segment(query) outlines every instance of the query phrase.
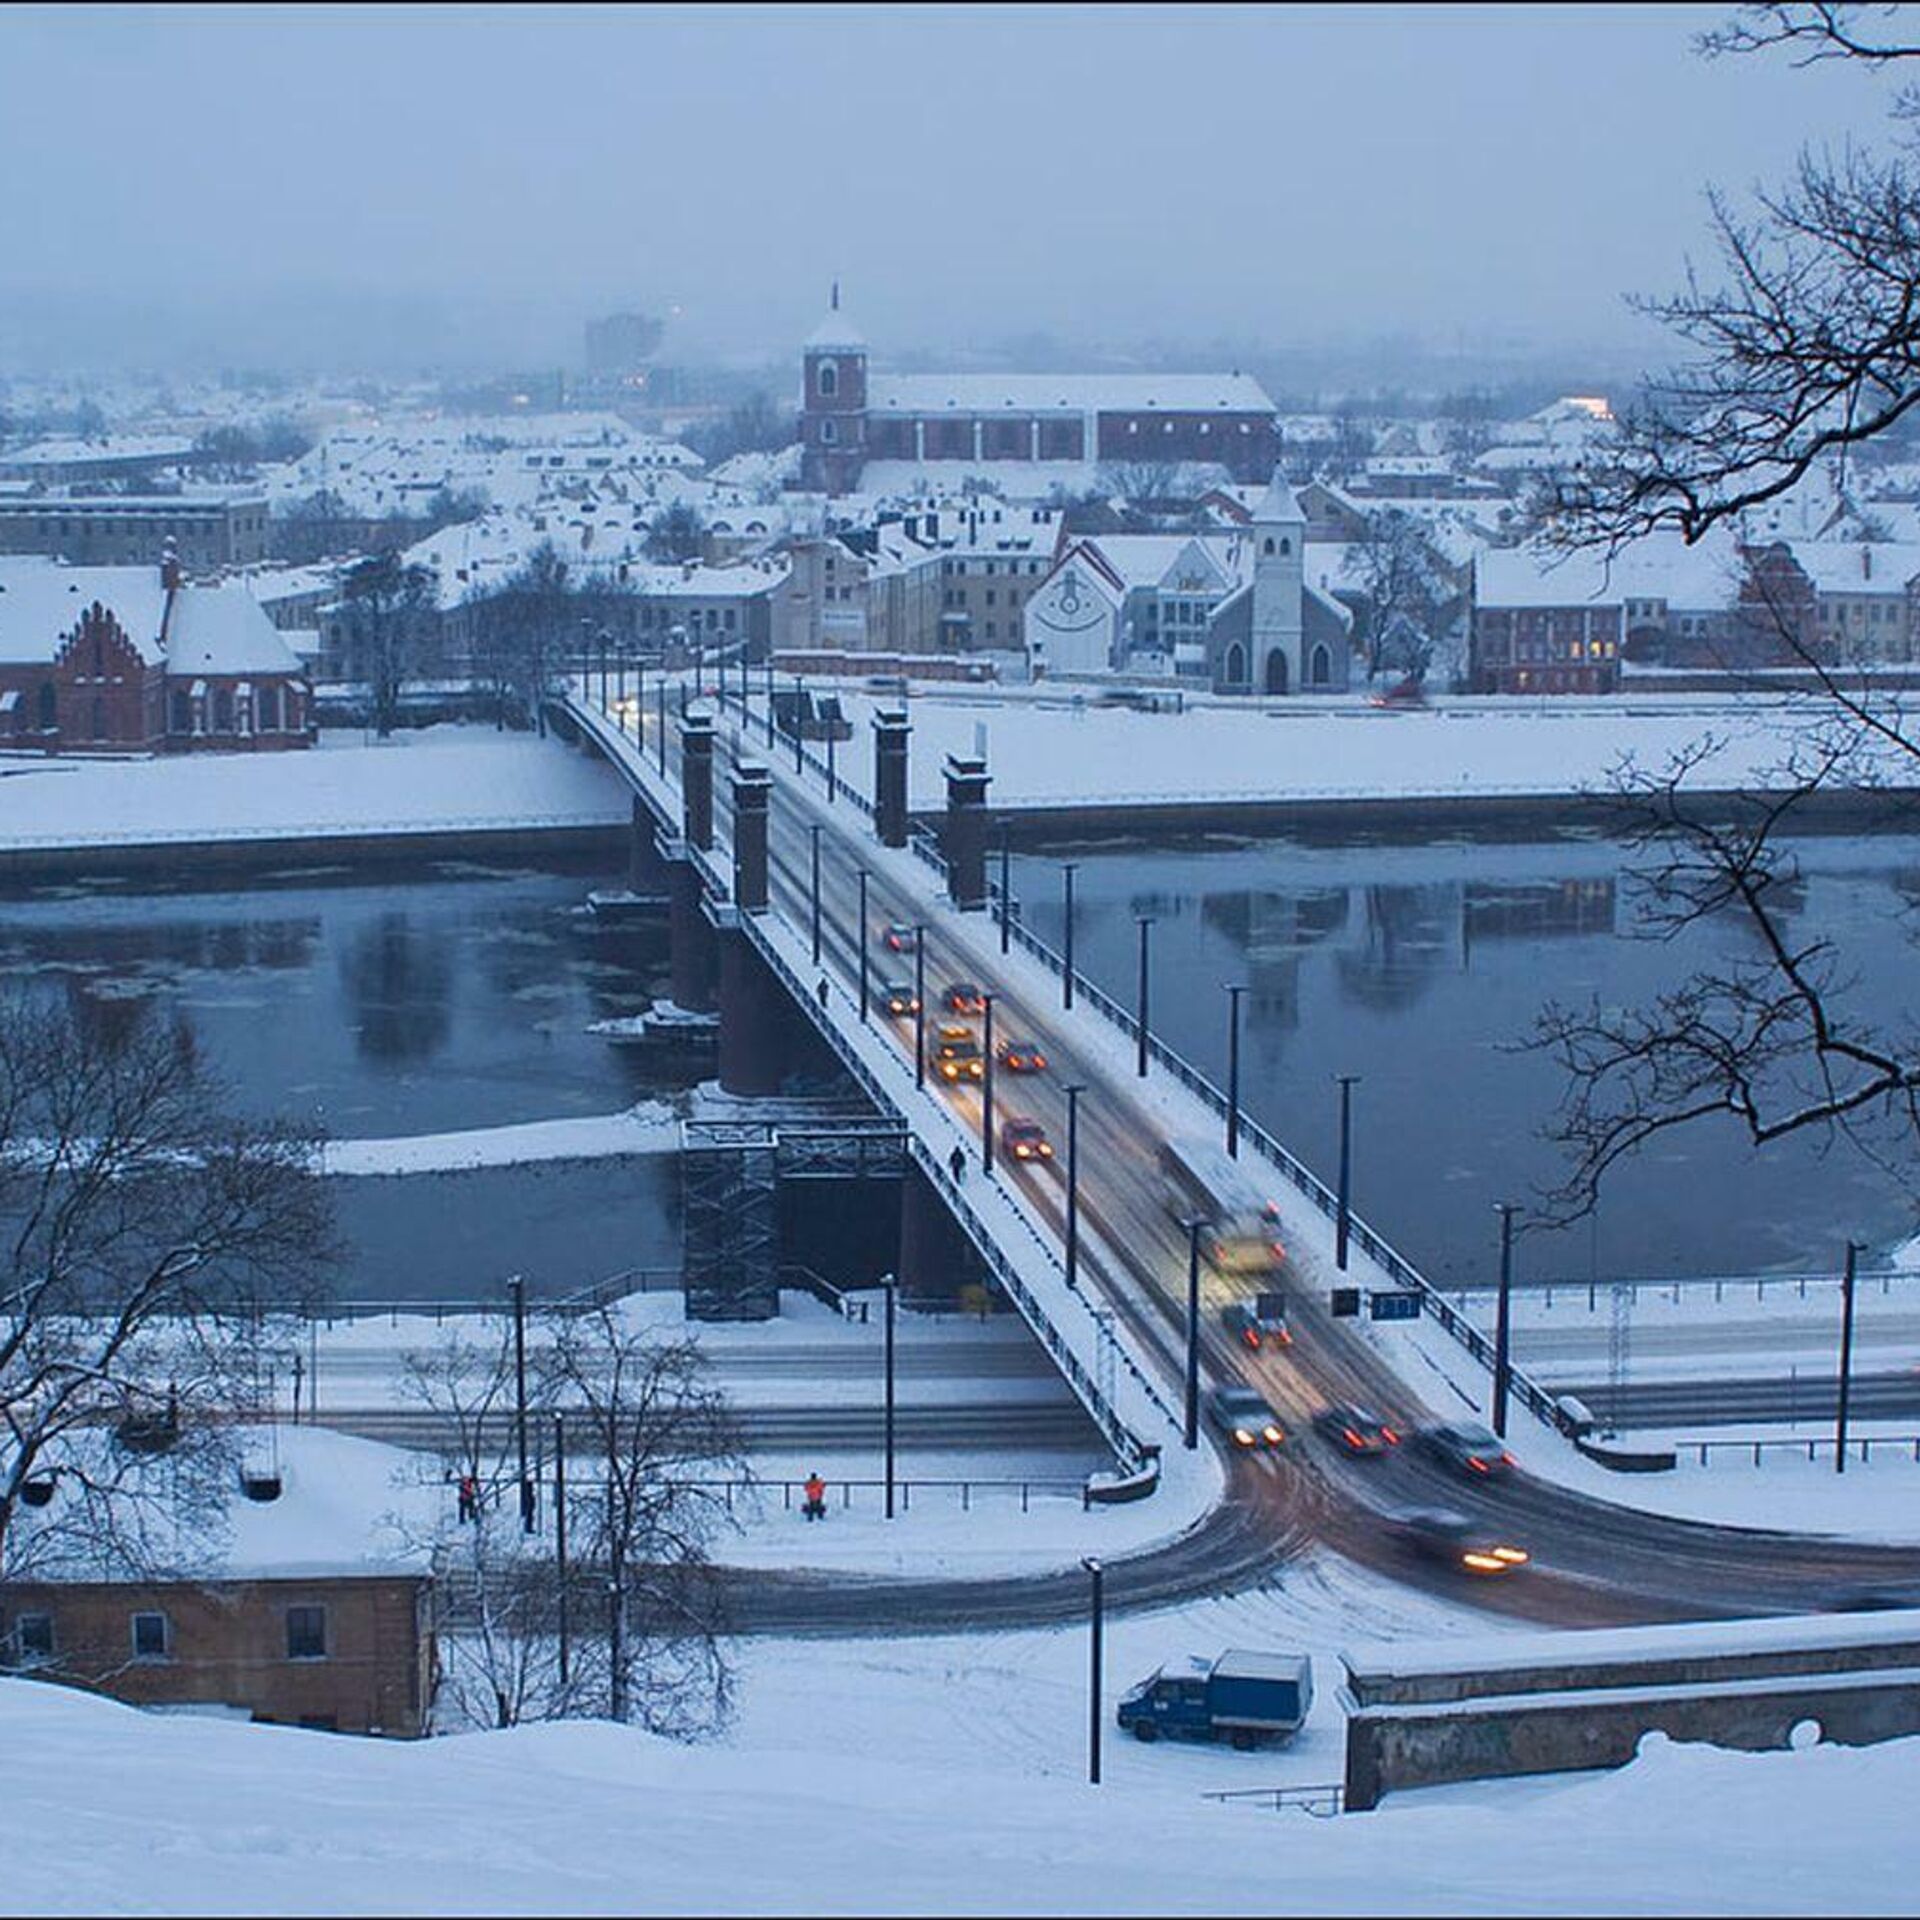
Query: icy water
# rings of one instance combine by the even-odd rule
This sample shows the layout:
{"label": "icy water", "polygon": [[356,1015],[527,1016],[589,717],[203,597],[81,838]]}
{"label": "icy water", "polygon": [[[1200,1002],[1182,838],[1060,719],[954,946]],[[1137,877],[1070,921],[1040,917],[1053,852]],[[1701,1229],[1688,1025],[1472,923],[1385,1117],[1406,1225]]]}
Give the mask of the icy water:
{"label": "icy water", "polygon": [[[1338,1169],[1338,1074],[1354,1074],[1354,1206],[1437,1281],[1489,1282],[1497,1265],[1497,1201],[1522,1204],[1561,1177],[1557,1150],[1539,1136],[1562,1091],[1556,1067],[1544,1055],[1514,1051],[1549,996],[1573,1005],[1645,1003],[1703,959],[1755,954],[1752,938],[1727,925],[1668,946],[1631,937],[1639,894],[1617,845],[1571,835],[1527,843],[1323,844],[1291,839],[1155,850],[1104,845],[1015,859],[1012,885],[1030,925],[1057,948],[1064,919],[1061,860],[1076,859],[1076,965],[1125,1006],[1135,1004],[1139,915],[1150,915],[1151,1025],[1224,1088],[1228,1049],[1228,981],[1243,982],[1241,1066],[1244,1105],[1332,1185]],[[1854,1154],[1805,1139],[1753,1154],[1731,1125],[1712,1123],[1664,1139],[1613,1178],[1597,1216],[1571,1230],[1522,1236],[1521,1277],[1818,1269],[1837,1262],[1848,1235],[1879,1245],[1914,1229],[1912,1204]],[[1911,839],[1884,837],[1801,841],[1805,877],[1789,916],[1796,940],[1823,934],[1840,942],[1864,1009],[1895,1026],[1909,1018],[1920,852]]]}

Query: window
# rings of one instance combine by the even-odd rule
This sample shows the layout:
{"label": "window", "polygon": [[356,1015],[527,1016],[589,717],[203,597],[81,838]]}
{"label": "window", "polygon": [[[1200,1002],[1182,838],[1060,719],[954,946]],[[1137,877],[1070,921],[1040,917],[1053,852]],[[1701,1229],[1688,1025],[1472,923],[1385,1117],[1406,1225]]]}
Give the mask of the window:
{"label": "window", "polygon": [[52,682],[42,682],[38,692],[38,723],[41,730],[52,731],[57,729],[58,723],[56,688]]}
{"label": "window", "polygon": [[290,1606],[286,1615],[287,1654],[288,1660],[318,1660],[327,1657],[326,1636],[326,1611],[323,1605],[311,1604]]}
{"label": "window", "polygon": [[1264,554],[1270,556],[1276,553],[1276,545],[1273,538],[1269,536],[1265,539],[1263,549]]}
{"label": "window", "polygon": [[13,1634],[15,1663],[24,1665],[53,1658],[54,1652],[53,1618],[49,1612],[21,1613],[15,1620]]}
{"label": "window", "polygon": [[996,591],[990,588],[985,591],[985,605],[992,606],[996,604]]}
{"label": "window", "polygon": [[1291,547],[1289,538],[1283,536],[1279,543],[1279,551],[1282,556],[1290,555]]}
{"label": "window", "polygon": [[836,423],[830,419],[820,421],[820,437],[823,444],[832,444],[836,441],[837,435]]}
{"label": "window", "polygon": [[137,1661],[165,1661],[171,1653],[168,1616],[155,1610],[132,1613],[130,1623],[133,1658]]}
{"label": "window", "polygon": [[818,374],[818,391],[822,397],[834,397],[837,392],[837,368],[833,362],[828,361],[821,364]]}

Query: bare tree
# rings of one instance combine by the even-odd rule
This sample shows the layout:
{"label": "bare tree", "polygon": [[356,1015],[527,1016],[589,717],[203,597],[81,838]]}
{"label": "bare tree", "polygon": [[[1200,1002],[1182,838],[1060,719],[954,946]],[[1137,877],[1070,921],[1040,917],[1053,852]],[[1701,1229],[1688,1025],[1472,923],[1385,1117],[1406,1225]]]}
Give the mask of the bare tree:
{"label": "bare tree", "polygon": [[390,553],[367,559],[348,570],[342,586],[341,621],[346,635],[350,670],[368,685],[375,729],[382,738],[390,735],[399,719],[401,697],[408,683],[429,673],[439,660],[439,625],[433,578],[427,569]]}
{"label": "bare tree", "polygon": [[[1801,870],[1789,836],[1829,792],[1883,789],[1887,817],[1911,818],[1910,788],[1920,783],[1920,735],[1905,704],[1821,638],[1812,591],[1785,546],[1749,546],[1732,630],[1742,658],[1792,661],[1806,686],[1780,762],[1709,804],[1721,742],[1707,738],[1656,769],[1623,763],[1613,778],[1646,893],[1638,931],[1664,941],[1725,915],[1750,935],[1747,955],[1701,968],[1646,1008],[1546,1006],[1533,1036],[1564,1068],[1568,1089],[1552,1132],[1569,1155],[1569,1173],[1552,1201],[1564,1218],[1588,1209],[1617,1161],[1669,1130],[1719,1119],[1760,1147],[1796,1134],[1846,1143],[1911,1192],[1920,1168],[1920,1030],[1866,1012],[1856,974],[1836,940],[1798,927],[1792,909]],[[1611,550],[1660,527],[1697,542],[1879,438],[1892,438],[1920,398],[1920,148],[1902,131],[1891,154],[1802,155],[1793,183],[1741,217],[1717,194],[1712,202],[1723,279],[1714,285],[1691,273],[1684,294],[1645,305],[1699,355],[1650,387],[1624,418],[1620,462],[1563,501],[1557,538]],[[1840,58],[1875,69],[1920,56],[1920,47],[1878,29],[1901,9],[1792,4],[1755,7],[1701,42],[1709,55],[1788,48],[1800,64]],[[1910,129],[1920,103],[1910,86],[1896,100],[1896,123]]]}
{"label": "bare tree", "polygon": [[570,655],[577,650],[582,609],[571,571],[550,540],[542,540],[495,589],[470,601],[476,675],[492,690],[500,713],[510,712],[545,734],[545,701],[559,683]]}
{"label": "bare tree", "polygon": [[1396,669],[1419,679],[1424,678],[1447,603],[1458,596],[1451,572],[1418,516],[1401,508],[1384,508],[1369,513],[1366,534],[1356,545],[1357,583],[1365,598],[1365,641],[1370,681],[1382,671]]}
{"label": "bare tree", "polygon": [[706,520],[697,508],[687,501],[675,501],[653,520],[648,529],[646,550],[650,558],[664,563],[677,564],[700,561],[704,556],[706,539]]}
{"label": "bare tree", "polygon": [[597,1675],[609,1716],[678,1738],[692,1738],[723,1726],[732,1709],[733,1675],[725,1650],[722,1593],[709,1554],[709,1542],[729,1521],[724,1498],[711,1481],[747,1478],[738,1435],[724,1396],[712,1383],[697,1346],[689,1340],[659,1342],[627,1325],[616,1307],[546,1321],[551,1341],[544,1373],[550,1400],[564,1407],[570,1432],[577,1432],[581,1476],[600,1480],[597,1495],[582,1493],[584,1523],[575,1534],[605,1585],[605,1638],[583,1652],[590,1685]]}
{"label": "bare tree", "polygon": [[218,1084],[200,1068],[186,1030],[142,1013],[129,1030],[79,1019],[41,994],[15,989],[0,999],[0,1569],[13,1578],[77,1563],[99,1570],[177,1565],[193,1559],[201,1532],[217,1526],[235,1454],[230,1421],[255,1392],[266,1315],[313,1292],[337,1247],[311,1133],[281,1122],[232,1118]]}

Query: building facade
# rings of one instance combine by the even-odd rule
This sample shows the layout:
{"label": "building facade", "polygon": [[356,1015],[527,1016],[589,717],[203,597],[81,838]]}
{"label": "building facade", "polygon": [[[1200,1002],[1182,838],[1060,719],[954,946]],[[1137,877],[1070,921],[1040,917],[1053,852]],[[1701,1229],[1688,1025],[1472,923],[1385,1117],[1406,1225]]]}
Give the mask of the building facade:
{"label": "building facade", "polygon": [[0,496],[0,553],[45,555],[88,567],[143,564],[170,542],[183,568],[191,574],[255,564],[266,556],[269,540],[269,508],[264,498],[252,494],[134,495],[22,494]]}

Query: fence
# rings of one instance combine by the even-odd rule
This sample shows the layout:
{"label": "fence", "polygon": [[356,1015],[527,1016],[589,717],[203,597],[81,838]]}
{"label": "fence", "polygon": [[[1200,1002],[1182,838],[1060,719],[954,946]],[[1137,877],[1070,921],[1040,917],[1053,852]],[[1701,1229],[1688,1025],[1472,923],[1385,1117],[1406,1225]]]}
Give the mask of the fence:
{"label": "fence", "polygon": [[[1842,1277],[1838,1269],[1821,1272],[1651,1277],[1595,1277],[1584,1280],[1550,1279],[1516,1287],[1516,1296],[1525,1299],[1540,1297],[1545,1308],[1552,1308],[1556,1292],[1585,1300],[1585,1311],[1610,1310],[1614,1288],[1625,1288],[1630,1304],[1638,1304],[1642,1289],[1654,1300],[1665,1294],[1675,1306],[1682,1304],[1683,1293],[1711,1286],[1715,1304],[1723,1304],[1729,1290],[1742,1294],[1751,1286],[1755,1301],[1765,1301],[1771,1288],[1776,1295],[1791,1288],[1802,1301],[1809,1297],[1809,1287],[1839,1289]],[[1857,1269],[1856,1288],[1878,1280],[1882,1294],[1889,1295],[1894,1281],[1920,1281],[1920,1268],[1875,1267]],[[1495,1287],[1450,1288],[1460,1311],[1466,1312],[1469,1299],[1485,1302],[1495,1296]]]}
{"label": "fence", "polygon": [[[396,1328],[401,1318],[432,1318],[435,1325],[444,1325],[449,1319],[509,1315],[513,1308],[503,1288],[498,1298],[407,1302],[331,1301],[301,1316],[331,1329],[337,1324],[385,1318]],[[596,1311],[634,1293],[678,1291],[684,1287],[684,1273],[677,1268],[631,1269],[605,1278],[584,1289],[549,1300],[529,1298],[529,1309],[570,1315]]]}
{"label": "fence", "polygon": [[[896,1478],[893,1483],[902,1513],[911,1510],[914,1492],[920,1491],[924,1510],[926,1493],[940,1491],[957,1492],[959,1511],[971,1512],[977,1495],[1018,1495],[1021,1513],[1029,1513],[1034,1499],[1071,1498],[1085,1510],[1092,1505],[1082,1480],[986,1478]],[[752,1493],[767,1497],[775,1488],[781,1491],[783,1510],[794,1510],[804,1498],[805,1481],[756,1478],[748,1480],[707,1481],[697,1480],[675,1483],[684,1487],[723,1494],[729,1514],[734,1510],[734,1498]],[[855,1478],[827,1482],[830,1503],[837,1490],[840,1511],[851,1511],[855,1490],[883,1497],[887,1482],[878,1478]]]}
{"label": "fence", "polygon": [[1259,1789],[1246,1789],[1206,1792],[1202,1798],[1225,1803],[1247,1803],[1267,1806],[1271,1811],[1296,1808],[1316,1817],[1333,1817],[1343,1810],[1344,1786],[1341,1782]]}
{"label": "fence", "polygon": [[[1764,1453],[1788,1452],[1814,1463],[1823,1455],[1831,1461],[1836,1444],[1833,1438],[1780,1438],[1756,1440],[1714,1440],[1682,1442],[1679,1450],[1696,1454],[1699,1466],[1710,1466],[1712,1454],[1749,1455],[1751,1466],[1762,1466]],[[1905,1448],[1911,1461],[1920,1464],[1920,1435],[1861,1436],[1848,1442],[1849,1457],[1868,1463],[1877,1447],[1882,1453]]]}

